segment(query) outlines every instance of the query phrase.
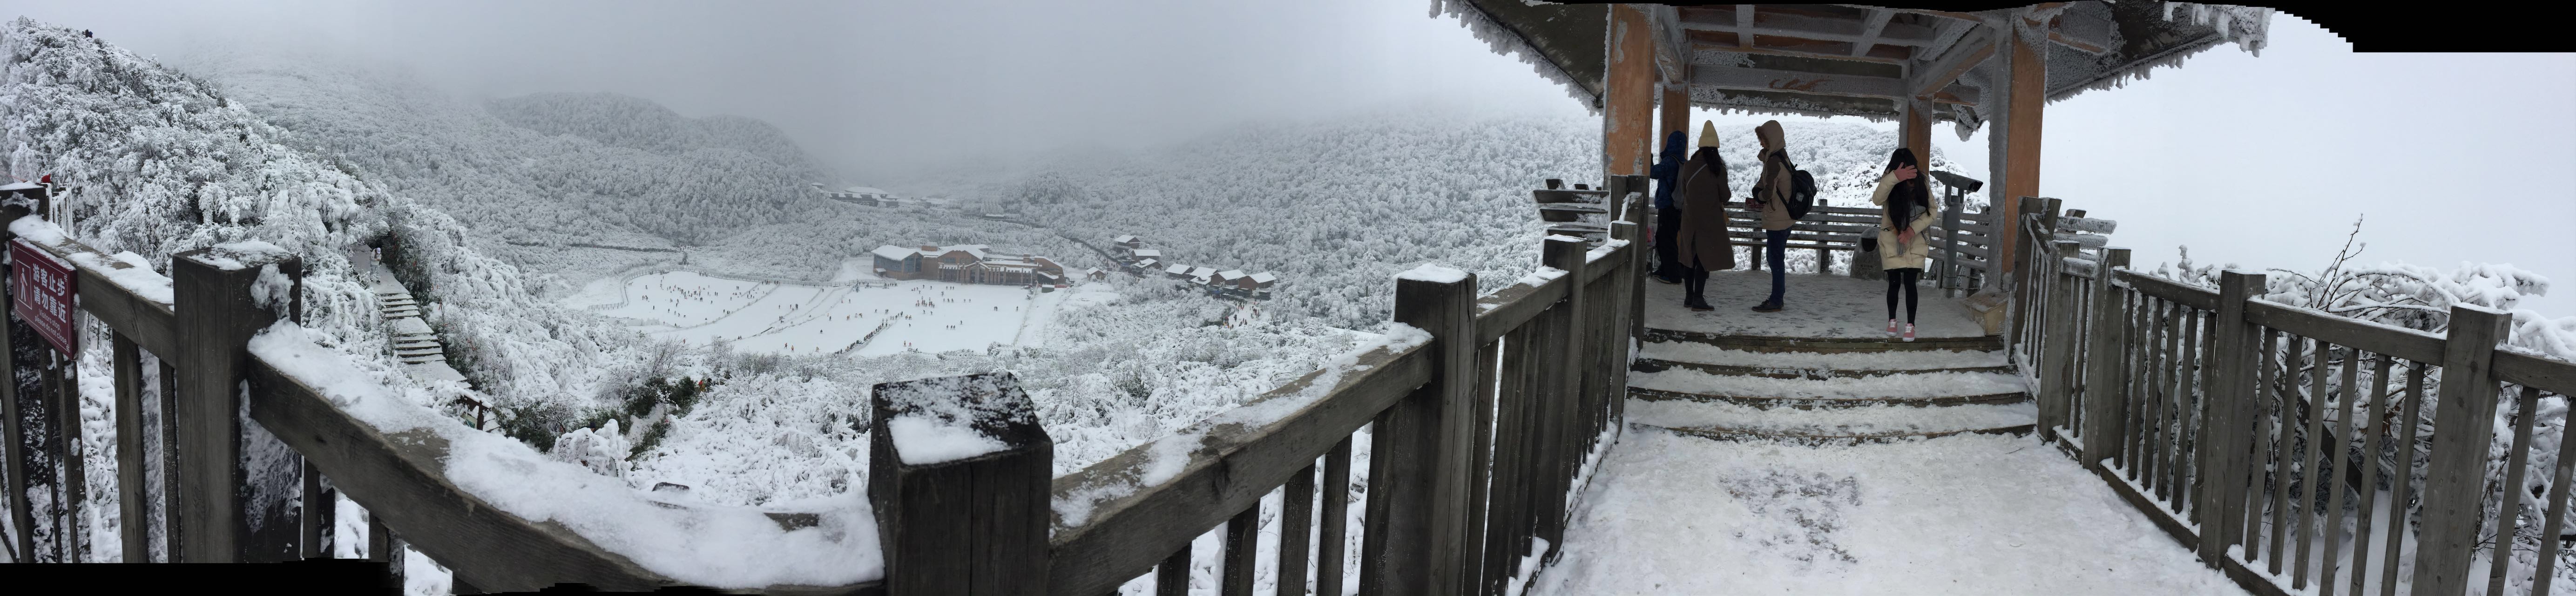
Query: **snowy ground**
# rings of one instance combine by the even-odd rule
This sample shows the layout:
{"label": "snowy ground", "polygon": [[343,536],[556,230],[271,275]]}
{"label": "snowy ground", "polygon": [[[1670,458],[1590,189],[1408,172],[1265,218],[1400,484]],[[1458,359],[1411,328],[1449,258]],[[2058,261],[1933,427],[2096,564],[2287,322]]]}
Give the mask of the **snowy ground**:
{"label": "snowy ground", "polygon": [[739,351],[811,355],[845,353],[866,357],[914,351],[930,353],[958,350],[983,350],[994,345],[1030,345],[1040,340],[1053,315],[1066,303],[1087,304],[1106,302],[1116,296],[1093,284],[1049,293],[1013,286],[878,280],[845,264],[832,285],[813,285],[719,278],[692,271],[653,272],[622,280],[604,278],[566,301],[623,320],[653,336],[701,346],[722,339]]}
{"label": "snowy ground", "polygon": [[[1749,310],[1768,296],[1770,280],[1768,271],[1741,270],[1714,272],[1706,283],[1707,299],[1714,311],[1696,312],[1681,308],[1657,308],[1657,304],[1679,305],[1684,295],[1682,286],[1650,282],[1646,284],[1646,325],[1655,328],[1738,335],[1871,339],[1886,339],[1886,282],[1836,275],[1790,274],[1786,280],[1783,312],[1760,313]],[[1983,328],[1956,299],[1942,298],[1939,289],[1920,283],[1916,321],[1918,338],[1984,337]],[[1902,318],[1902,302],[1897,313]]]}
{"label": "snowy ground", "polygon": [[1611,450],[1575,513],[1561,561],[1540,574],[1533,595],[1818,593],[1999,594],[2237,594],[2243,591],[2217,571],[2205,569],[2182,547],[2121,499],[2097,477],[2032,437],[1969,435],[1859,447],[1808,447],[1758,442],[1718,442],[1638,427]]}

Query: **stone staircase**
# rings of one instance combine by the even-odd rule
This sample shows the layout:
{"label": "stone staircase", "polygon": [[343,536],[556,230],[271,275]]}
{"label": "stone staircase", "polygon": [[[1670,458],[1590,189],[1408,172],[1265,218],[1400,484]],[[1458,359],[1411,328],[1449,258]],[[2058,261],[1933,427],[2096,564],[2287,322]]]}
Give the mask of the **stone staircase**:
{"label": "stone staircase", "polygon": [[1736,336],[1723,337],[1650,329],[1629,377],[1628,422],[1711,439],[1785,441],[1806,444],[1859,444],[1935,437],[1966,433],[2025,434],[2034,429],[2036,412],[2020,377],[2008,365],[1998,338],[1920,338],[1917,342]]}

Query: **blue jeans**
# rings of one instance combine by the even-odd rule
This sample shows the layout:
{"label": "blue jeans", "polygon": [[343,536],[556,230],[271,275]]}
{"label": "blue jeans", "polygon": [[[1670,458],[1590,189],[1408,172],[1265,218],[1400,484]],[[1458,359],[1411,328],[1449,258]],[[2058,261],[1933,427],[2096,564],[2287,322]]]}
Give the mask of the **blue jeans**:
{"label": "blue jeans", "polygon": [[1785,278],[1784,255],[1789,235],[1789,230],[1766,230],[1765,251],[1768,265],[1771,275],[1771,288],[1767,303],[1779,304],[1783,301],[1785,289]]}

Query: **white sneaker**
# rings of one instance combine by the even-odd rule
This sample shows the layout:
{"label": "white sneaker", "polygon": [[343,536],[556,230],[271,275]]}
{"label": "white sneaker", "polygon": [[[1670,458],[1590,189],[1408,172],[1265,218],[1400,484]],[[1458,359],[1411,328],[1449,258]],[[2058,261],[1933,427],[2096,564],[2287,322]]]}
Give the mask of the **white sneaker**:
{"label": "white sneaker", "polygon": [[1910,323],[1906,323],[1903,327],[1902,337],[1902,341],[1911,342],[1915,340],[1915,333],[1914,324]]}
{"label": "white sneaker", "polygon": [[1886,335],[1892,337],[1897,336],[1899,332],[1899,322],[1895,319],[1890,319],[1885,331]]}

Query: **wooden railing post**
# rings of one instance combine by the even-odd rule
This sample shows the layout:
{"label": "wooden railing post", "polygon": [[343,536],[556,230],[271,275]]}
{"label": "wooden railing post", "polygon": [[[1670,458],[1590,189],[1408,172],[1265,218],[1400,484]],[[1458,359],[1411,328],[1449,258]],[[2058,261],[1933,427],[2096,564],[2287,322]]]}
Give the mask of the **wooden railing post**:
{"label": "wooden railing post", "polygon": [[2064,278],[2064,259],[2077,257],[2079,248],[2074,242],[2055,242],[2045,245],[2034,245],[2031,253],[2049,261],[2025,270],[2036,276],[2042,276],[2039,299],[2044,301],[2037,313],[2041,337],[2040,350],[2031,361],[2039,368],[2037,375],[2041,383],[2040,436],[2050,440],[2062,440],[2056,429],[2070,423],[2073,396],[2072,361],[2075,356],[2073,343],[2080,320],[2072,313],[2075,294],[2074,285]]}
{"label": "wooden railing post", "polygon": [[2126,434],[2126,421],[2122,415],[2129,400],[2128,383],[2123,379],[2126,344],[2125,312],[2128,294],[2114,287],[2115,269],[2128,267],[2131,251],[2125,248],[2109,248],[2096,272],[2090,334],[2081,362],[2085,369],[2085,416],[2084,445],[2080,459],[2085,466],[2096,468],[2119,449]]}
{"label": "wooden railing post", "polygon": [[1536,535],[1548,541],[1550,554],[1561,546],[1571,473],[1580,455],[1573,452],[1575,428],[1571,421],[1572,408],[1582,402],[1585,335],[1593,332],[1583,327],[1584,313],[1594,306],[1582,290],[1587,273],[1587,250],[1580,241],[1552,236],[1544,241],[1542,256],[1544,265],[1565,271],[1565,279],[1571,284],[1564,300],[1549,317],[1557,338],[1533,338],[1543,346],[1540,383],[1535,402],[1541,416],[1543,457],[1533,463],[1542,487],[1537,497],[1539,518]]}
{"label": "wooden railing post", "polygon": [[1948,187],[1945,192],[1941,224],[1944,231],[1942,246],[1941,268],[1936,274],[1938,287],[1945,291],[1945,296],[1955,298],[1963,283],[1957,278],[1965,269],[1959,261],[1959,247],[1963,241],[1961,228],[1963,200],[1962,194],[1957,187]]}
{"label": "wooden railing post", "polygon": [[2253,435],[2252,414],[2256,407],[2253,378],[2255,359],[2259,358],[2252,347],[2255,331],[2245,318],[2246,302],[2266,290],[2266,275],[2232,270],[2221,273],[2219,301],[2214,312],[2210,348],[2203,365],[2209,371],[2203,397],[2207,412],[2196,447],[2200,467],[2195,477],[2201,486],[2193,510],[2201,522],[2200,557],[2207,567],[2217,569],[2229,546],[2242,542],[2244,513]]}
{"label": "wooden railing post", "polygon": [[2431,448],[2421,504],[2421,520],[2412,594],[2427,596],[2458,596],[2465,593],[2472,553],[2478,542],[2485,485],[2484,476],[2499,398],[2491,361],[2496,343],[2505,337],[2512,318],[2503,312],[2473,305],[2453,305],[2445,343]]}
{"label": "wooden railing post", "polygon": [[[885,567],[884,585],[888,594],[929,594],[984,595],[1045,593],[1049,569],[1049,535],[1053,442],[1038,420],[1034,407],[1011,373],[1001,372],[876,384],[872,391],[871,457],[868,492],[878,524]],[[971,435],[995,446],[989,450],[959,449],[955,443]]]}
{"label": "wooden railing post", "polygon": [[268,527],[251,528],[244,507],[268,505],[246,497],[243,459],[245,436],[239,390],[249,361],[247,340],[279,317],[254,299],[253,284],[264,274],[294,275],[302,270],[299,257],[262,259],[220,253],[218,249],[200,249],[173,255],[171,269],[177,337],[186,338],[185,346],[170,358],[177,366],[177,420],[181,515],[179,538],[187,563],[291,560],[295,555],[291,539],[282,545],[253,540],[253,534],[288,533],[296,527],[288,510],[262,516]]}
{"label": "wooden railing post", "polygon": [[111,356],[117,430],[118,492],[123,561],[130,563],[151,562],[148,545],[149,507],[146,496],[144,436],[146,432],[142,418],[140,351],[134,342],[121,333],[111,332]]}
{"label": "wooden railing post", "polygon": [[[2020,208],[2016,214],[2039,214],[2041,231],[2034,231],[2021,220],[1998,218],[1993,227],[1997,234],[2016,237],[2031,236],[2029,246],[2017,252],[2021,260],[2011,277],[2014,297],[2010,319],[2011,328],[2007,335],[2008,353],[2027,353],[2028,347],[2023,345],[2038,322],[2033,318],[2034,302],[2039,296],[2034,291],[2050,281],[2042,277],[2043,271],[2034,268],[2041,258],[2056,258],[2054,252],[2039,250],[2050,240],[2043,235],[2045,230],[2052,230],[2057,214],[2057,200],[2025,196],[2020,198]],[[2036,354],[2029,354],[2033,365],[2038,364]],[[2000,246],[1989,248],[2000,252]]]}
{"label": "wooden railing post", "polygon": [[1393,322],[1431,333],[1432,379],[1376,416],[1372,432],[1371,484],[1367,505],[1368,532],[1363,536],[1361,578],[1362,594],[1450,594],[1471,583],[1481,566],[1467,560],[1479,551],[1467,547],[1468,464],[1472,459],[1476,367],[1473,325],[1476,282],[1474,274],[1427,265],[1397,276]]}
{"label": "wooden railing post", "polygon": [[[1623,310],[1619,313],[1617,329],[1626,329],[1627,335],[1611,338],[1615,355],[1611,366],[1607,373],[1611,378],[1607,384],[1607,392],[1602,396],[1607,425],[1613,429],[1620,428],[1624,415],[1628,368],[1642,334],[1643,324],[1643,298],[1646,268],[1644,255],[1650,254],[1645,249],[1641,226],[1631,223],[1623,225],[1614,225],[1612,229],[1615,238],[1623,233],[1630,242],[1628,249],[1629,258],[1621,266],[1626,268],[1626,282],[1621,286],[1626,294],[1619,302]],[[1607,429],[1594,429],[1598,432]]]}

